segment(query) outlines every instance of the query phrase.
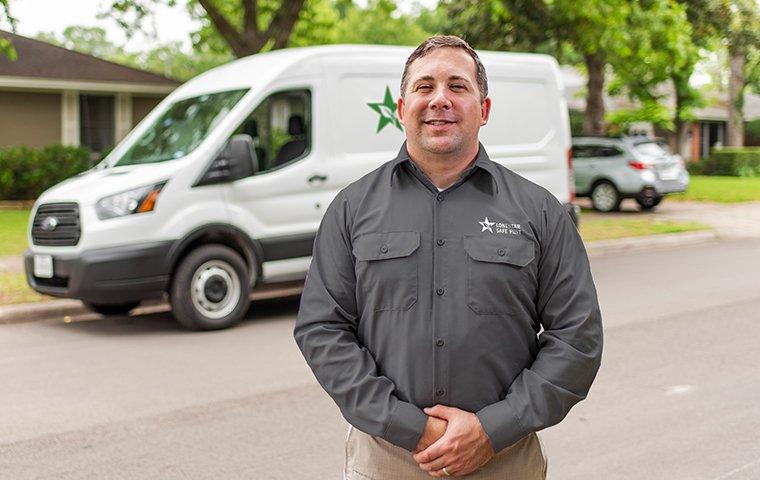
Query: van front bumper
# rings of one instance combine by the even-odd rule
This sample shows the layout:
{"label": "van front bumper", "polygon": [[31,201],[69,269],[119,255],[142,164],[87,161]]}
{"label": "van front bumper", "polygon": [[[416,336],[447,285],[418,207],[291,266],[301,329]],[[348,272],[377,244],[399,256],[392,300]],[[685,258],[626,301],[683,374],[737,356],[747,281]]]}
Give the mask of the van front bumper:
{"label": "van front bumper", "polygon": [[34,275],[34,252],[27,250],[24,257],[27,282],[37,292],[58,297],[79,299],[89,303],[108,304],[129,302],[161,297],[168,287],[170,275],[170,254],[174,241],[165,241],[128,246],[89,250],[77,255],[53,255],[53,278],[39,278]]}

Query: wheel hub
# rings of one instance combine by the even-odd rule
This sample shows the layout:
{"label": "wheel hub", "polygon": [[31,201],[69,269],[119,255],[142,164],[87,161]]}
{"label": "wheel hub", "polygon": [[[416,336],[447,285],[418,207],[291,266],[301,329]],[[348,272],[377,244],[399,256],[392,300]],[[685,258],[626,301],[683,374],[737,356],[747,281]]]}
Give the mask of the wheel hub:
{"label": "wheel hub", "polygon": [[201,265],[194,273],[190,293],[193,305],[198,312],[207,317],[216,319],[224,317],[230,314],[238,304],[241,291],[241,282],[237,273],[231,265],[221,260],[211,260]]}

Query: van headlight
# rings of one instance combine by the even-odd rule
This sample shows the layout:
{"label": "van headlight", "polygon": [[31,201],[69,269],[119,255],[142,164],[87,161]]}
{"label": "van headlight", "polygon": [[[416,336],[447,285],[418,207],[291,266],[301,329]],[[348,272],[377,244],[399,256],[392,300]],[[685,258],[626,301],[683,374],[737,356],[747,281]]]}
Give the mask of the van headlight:
{"label": "van headlight", "polygon": [[154,210],[156,201],[160,193],[167,181],[162,182],[138,188],[123,192],[100,199],[95,206],[97,217],[101,220],[135,214],[149,212]]}

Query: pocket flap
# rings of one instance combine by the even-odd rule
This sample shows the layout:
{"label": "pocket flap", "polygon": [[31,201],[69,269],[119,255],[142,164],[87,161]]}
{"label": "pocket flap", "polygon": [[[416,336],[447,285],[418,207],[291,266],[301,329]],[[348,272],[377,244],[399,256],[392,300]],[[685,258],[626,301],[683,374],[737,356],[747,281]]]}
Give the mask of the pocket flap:
{"label": "pocket flap", "polygon": [[503,263],[523,267],[529,264],[534,258],[535,254],[533,242],[516,236],[507,236],[496,238],[464,236],[464,247],[469,256],[473,259],[478,261],[494,263]]}
{"label": "pocket flap", "polygon": [[420,236],[419,232],[407,231],[409,232],[391,232],[367,234],[358,237],[354,242],[353,253],[358,260],[378,260],[410,256],[420,245]]}

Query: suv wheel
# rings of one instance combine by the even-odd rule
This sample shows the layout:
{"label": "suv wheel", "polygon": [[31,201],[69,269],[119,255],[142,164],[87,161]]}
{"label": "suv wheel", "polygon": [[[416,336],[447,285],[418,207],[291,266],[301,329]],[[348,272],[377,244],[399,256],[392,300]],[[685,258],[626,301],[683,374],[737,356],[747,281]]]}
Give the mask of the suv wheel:
{"label": "suv wheel", "polygon": [[638,194],[635,199],[637,203],[638,203],[642,210],[650,210],[657,206],[661,202],[663,197],[652,190],[645,190]]}
{"label": "suv wheel", "polygon": [[607,181],[602,181],[595,185],[591,192],[591,197],[593,208],[598,211],[605,212],[615,211],[619,209],[622,199],[619,193],[613,184]]}
{"label": "suv wheel", "polygon": [[134,302],[130,302],[115,304],[99,304],[87,302],[83,302],[87,308],[95,312],[104,316],[120,316],[127,315],[132,310],[138,306],[140,302],[136,301]]}
{"label": "suv wheel", "polygon": [[213,330],[227,328],[241,321],[250,306],[250,285],[247,265],[237,252],[226,246],[213,244],[201,246],[187,255],[181,262],[174,274],[170,291],[170,299],[173,315],[177,321],[185,327],[192,330]]}

